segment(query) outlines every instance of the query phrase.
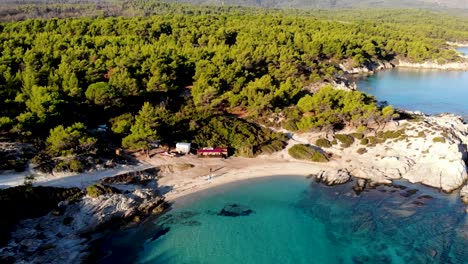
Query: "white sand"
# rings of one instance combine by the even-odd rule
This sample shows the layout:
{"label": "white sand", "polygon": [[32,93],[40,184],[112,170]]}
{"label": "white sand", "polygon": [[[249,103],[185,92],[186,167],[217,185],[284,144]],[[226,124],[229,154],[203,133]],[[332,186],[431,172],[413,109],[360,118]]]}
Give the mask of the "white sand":
{"label": "white sand", "polygon": [[[334,166],[322,163],[314,163],[282,160],[278,159],[270,159],[258,158],[254,159],[238,158],[231,158],[226,160],[220,159],[207,159],[185,158],[192,164],[196,161],[195,167],[189,170],[171,173],[161,178],[158,183],[163,189],[167,186],[173,189],[164,195],[168,201],[173,201],[178,198],[197,192],[218,186],[242,180],[271,176],[307,176],[311,174],[316,174],[325,169],[330,169]],[[210,175],[210,168],[213,170]],[[183,163],[183,159],[178,161]]]}

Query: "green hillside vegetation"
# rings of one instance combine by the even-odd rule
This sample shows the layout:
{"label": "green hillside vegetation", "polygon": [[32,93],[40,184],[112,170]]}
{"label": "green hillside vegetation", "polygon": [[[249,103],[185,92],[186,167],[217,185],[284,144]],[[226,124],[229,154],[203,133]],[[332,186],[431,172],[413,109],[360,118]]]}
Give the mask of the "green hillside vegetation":
{"label": "green hillside vegetation", "polygon": [[[108,17],[104,14],[98,18],[36,19],[0,24],[0,134],[6,139],[33,143],[47,157],[77,157],[107,153],[120,146],[133,150],[148,150],[156,140],[171,143],[181,140],[193,142],[200,146],[224,145],[232,147],[237,155],[251,156],[284,148],[284,137],[257,124],[274,114],[282,114],[287,118],[282,125],[288,124],[296,130],[325,129],[338,130],[345,126],[364,127],[372,123],[382,123],[394,117],[394,108],[378,108],[375,98],[359,92],[336,91],[328,86],[313,94],[303,88],[319,81],[329,82],[342,73],[338,64],[344,61],[351,61],[356,65],[403,58],[411,61],[438,60],[442,62],[458,60],[456,53],[447,46],[445,40],[468,40],[466,20],[445,16],[446,21],[437,25],[431,22],[434,14],[427,11],[378,11],[382,16],[377,23],[368,19],[377,16],[358,11],[335,13],[328,11],[321,12],[267,11],[245,8],[176,6],[151,1],[127,2],[135,12],[129,17]],[[65,165],[80,170],[79,163]],[[107,125],[108,129],[103,131],[96,128],[101,125]],[[149,16],[159,9],[159,15]],[[383,14],[394,15],[393,20]],[[85,10],[88,5],[77,5]],[[359,14],[353,20],[352,14]],[[243,113],[241,120],[238,113]]]}

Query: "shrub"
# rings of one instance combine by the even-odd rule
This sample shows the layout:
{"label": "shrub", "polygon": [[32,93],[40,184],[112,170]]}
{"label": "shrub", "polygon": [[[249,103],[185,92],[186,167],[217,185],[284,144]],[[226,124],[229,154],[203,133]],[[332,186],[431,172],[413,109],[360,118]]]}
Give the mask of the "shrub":
{"label": "shrub", "polygon": [[385,139],[394,139],[405,136],[405,131],[402,129],[398,130],[390,130],[383,132],[384,131],[380,131],[377,133],[377,137],[387,140]]}
{"label": "shrub", "polygon": [[385,139],[379,138],[374,136],[370,136],[369,138],[368,136],[369,144],[374,145],[378,144],[379,143],[384,143],[385,141]]}
{"label": "shrub", "polygon": [[424,131],[420,131],[420,133],[419,131],[417,136],[421,138],[427,137],[426,136],[426,135]]}
{"label": "shrub", "polygon": [[364,138],[364,134],[360,133],[351,133],[350,135],[356,139],[363,139]]}
{"label": "shrub", "polygon": [[362,140],[361,138],[360,144],[363,145],[367,145],[369,143],[369,139],[367,138],[363,138]]}
{"label": "shrub", "polygon": [[268,144],[262,146],[261,148],[261,152],[264,154],[271,154],[275,152],[281,151],[286,146],[286,142],[277,140],[275,140]]}
{"label": "shrub", "polygon": [[296,159],[303,160],[307,160],[317,162],[326,162],[329,160],[327,156],[316,149],[310,146],[301,144],[296,144],[288,150],[289,155],[294,158]]}
{"label": "shrub", "polygon": [[285,123],[284,127],[285,129],[293,132],[298,131],[298,127],[296,123],[299,121],[295,120],[289,120]]}
{"label": "shrub", "polygon": [[330,141],[326,139],[322,138],[320,138],[316,140],[315,145],[321,148],[328,148],[332,147],[332,145]]}
{"label": "shrub", "polygon": [[367,149],[365,148],[359,148],[357,151],[357,153],[361,155],[367,152]]}
{"label": "shrub", "polygon": [[121,192],[117,189],[113,187],[99,183],[88,186],[86,189],[87,195],[91,197],[96,198],[102,195],[107,194],[116,194]]}
{"label": "shrub", "polygon": [[367,130],[367,127],[363,125],[361,125],[357,128],[357,132],[359,133],[363,132]]}
{"label": "shrub", "polygon": [[68,164],[70,171],[75,172],[83,172],[85,168],[84,164],[79,160],[75,159],[71,159]]}
{"label": "shrub", "polygon": [[350,146],[350,145],[354,143],[354,138],[352,136],[344,134],[336,134],[335,136],[337,140],[339,140],[342,144],[341,146],[346,148]]}
{"label": "shrub", "polygon": [[435,143],[445,143],[446,141],[444,137],[434,137],[432,141]]}
{"label": "shrub", "polygon": [[338,143],[338,142],[335,138],[332,142],[331,140],[331,144],[333,145],[337,145]]}
{"label": "shrub", "polygon": [[53,170],[56,172],[60,172],[67,171],[68,169],[68,163],[66,161],[62,160],[60,161],[55,165]]}

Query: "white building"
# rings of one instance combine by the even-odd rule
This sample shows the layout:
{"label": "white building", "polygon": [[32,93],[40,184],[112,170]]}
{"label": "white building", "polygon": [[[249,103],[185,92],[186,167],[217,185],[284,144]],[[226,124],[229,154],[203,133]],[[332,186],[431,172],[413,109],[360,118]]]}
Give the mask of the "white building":
{"label": "white building", "polygon": [[190,152],[191,148],[191,143],[179,142],[180,143],[176,143],[176,151],[179,153],[184,154],[188,154]]}

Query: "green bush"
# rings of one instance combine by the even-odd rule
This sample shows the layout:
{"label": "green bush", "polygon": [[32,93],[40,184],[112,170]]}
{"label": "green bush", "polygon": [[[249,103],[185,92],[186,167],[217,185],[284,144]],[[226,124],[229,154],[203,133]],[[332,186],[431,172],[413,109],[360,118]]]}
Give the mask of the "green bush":
{"label": "green bush", "polygon": [[53,170],[56,172],[61,172],[68,171],[68,163],[64,160],[59,161],[56,165],[55,165]]}
{"label": "green bush", "polygon": [[299,121],[295,120],[289,120],[285,123],[284,127],[285,129],[293,132],[298,131],[298,127],[296,123]]}
{"label": "green bush", "polygon": [[434,137],[432,141],[435,143],[445,143],[446,141],[444,137]]}
{"label": "green bush", "polygon": [[326,139],[322,138],[320,138],[316,140],[315,145],[321,148],[328,148],[332,147],[332,145],[330,141]]}
{"label": "green bush", "polygon": [[369,140],[369,144],[374,145],[381,143],[384,143],[385,141],[385,139],[380,138],[373,136],[369,136],[368,139]]}
{"label": "green bush", "polygon": [[426,136],[425,132],[424,131],[420,131],[420,133],[419,131],[417,136],[421,138],[425,138]]}
{"label": "green bush", "polygon": [[336,134],[335,137],[338,140],[343,144],[341,146],[346,148],[350,146],[354,143],[354,138],[352,136],[344,134]]}
{"label": "green bush", "polygon": [[380,131],[377,133],[377,137],[387,140],[385,139],[395,139],[401,137],[405,135],[405,131],[402,129],[398,130],[390,130],[383,132],[385,131]]}
{"label": "green bush", "polygon": [[361,138],[360,144],[363,145],[367,145],[369,143],[369,139],[367,138],[363,138],[362,140]]}
{"label": "green bush", "polygon": [[363,125],[360,125],[357,129],[358,134],[359,133],[364,132],[367,130],[367,127]]}
{"label": "green bush", "polygon": [[87,195],[91,197],[96,198],[102,195],[109,194],[116,194],[121,193],[119,190],[113,187],[99,183],[88,186],[86,189]]}
{"label": "green bush", "polygon": [[350,135],[354,137],[356,139],[363,139],[364,138],[364,134],[360,133],[351,133]]}
{"label": "green bush", "polygon": [[71,159],[68,164],[70,171],[75,172],[80,172],[80,173],[84,171],[85,167],[83,163],[79,160],[75,159]]}
{"label": "green bush", "polygon": [[327,156],[316,149],[308,145],[298,144],[296,144],[288,150],[289,155],[295,159],[312,161],[317,162],[328,162],[329,160]]}

